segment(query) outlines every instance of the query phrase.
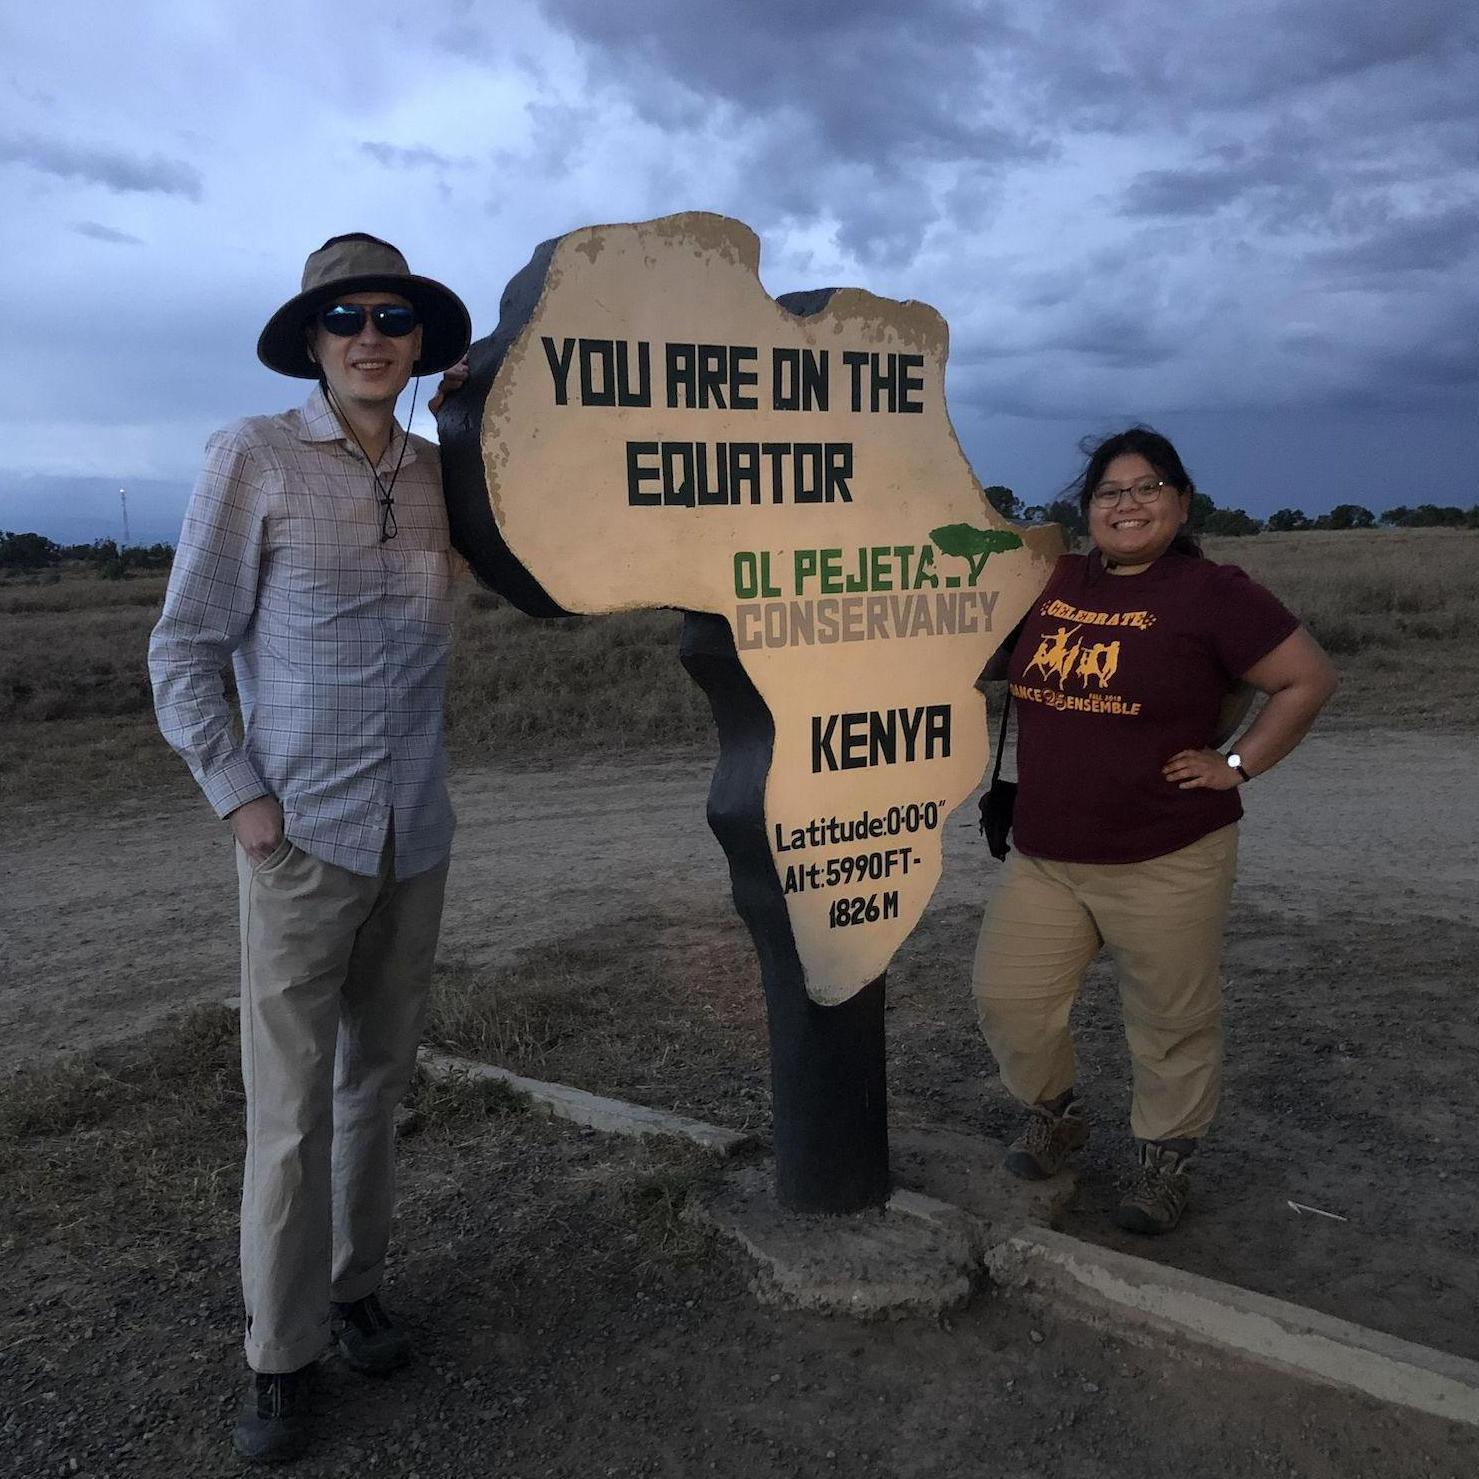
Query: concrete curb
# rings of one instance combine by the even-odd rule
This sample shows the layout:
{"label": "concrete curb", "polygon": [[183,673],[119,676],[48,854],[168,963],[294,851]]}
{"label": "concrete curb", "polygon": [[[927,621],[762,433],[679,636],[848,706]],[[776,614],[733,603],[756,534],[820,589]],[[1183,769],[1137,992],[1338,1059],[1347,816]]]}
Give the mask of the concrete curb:
{"label": "concrete curb", "polygon": [[[433,1078],[443,1080],[458,1077],[498,1081],[546,1114],[601,1131],[633,1137],[670,1136],[684,1138],[724,1158],[755,1144],[755,1136],[668,1112],[600,1096],[566,1085],[526,1078],[498,1066],[441,1053],[423,1047],[418,1050],[418,1064]],[[223,1004],[233,1010],[240,1011],[240,996],[224,998]]]}
{"label": "concrete curb", "polygon": [[987,1269],[994,1283],[1073,1302],[1091,1312],[1133,1320],[1157,1330],[1183,1336],[1312,1379],[1453,1421],[1479,1426],[1479,1363],[1424,1347],[1293,1304],[1040,1229],[1026,1229],[987,1252]]}
{"label": "concrete curb", "polygon": [[499,1082],[547,1114],[598,1130],[632,1137],[669,1136],[682,1137],[718,1155],[729,1156],[753,1143],[753,1136],[669,1112],[596,1095],[571,1086],[527,1078],[497,1066],[422,1049],[417,1054],[422,1068],[435,1079],[462,1077]]}

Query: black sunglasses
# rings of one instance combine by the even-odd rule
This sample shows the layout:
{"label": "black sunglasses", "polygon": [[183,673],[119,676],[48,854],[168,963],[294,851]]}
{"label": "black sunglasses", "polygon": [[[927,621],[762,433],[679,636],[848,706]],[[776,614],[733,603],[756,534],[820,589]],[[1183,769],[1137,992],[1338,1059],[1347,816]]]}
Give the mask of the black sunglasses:
{"label": "black sunglasses", "polygon": [[361,332],[365,327],[367,316],[381,334],[392,339],[408,336],[418,326],[418,316],[415,307],[399,304],[381,304],[368,307],[356,304],[340,303],[325,308],[318,314],[318,322],[327,332],[340,337],[351,337]]}

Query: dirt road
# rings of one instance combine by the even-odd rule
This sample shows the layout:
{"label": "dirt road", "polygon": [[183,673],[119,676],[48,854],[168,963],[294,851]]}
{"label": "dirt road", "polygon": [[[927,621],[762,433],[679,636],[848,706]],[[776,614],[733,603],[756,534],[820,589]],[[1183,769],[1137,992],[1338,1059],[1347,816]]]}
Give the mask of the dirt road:
{"label": "dirt road", "polygon": [[[235,990],[234,867],[226,829],[194,798],[121,800],[106,816],[21,805],[9,808],[0,902],[0,1070],[136,1032],[181,1005],[219,999]],[[663,762],[591,764],[558,771],[472,771],[455,778],[460,826],[443,940],[445,949],[480,964],[644,911],[655,896],[709,905],[728,896],[726,863],[703,818],[710,759],[691,752]],[[1330,912],[1376,920],[1409,917],[1473,924],[1479,910],[1479,747],[1464,737],[1374,732],[1313,737],[1282,767],[1248,789],[1238,898],[1305,919],[1317,930]],[[947,869],[930,911],[981,904],[997,876],[976,835],[970,804],[947,823]]]}

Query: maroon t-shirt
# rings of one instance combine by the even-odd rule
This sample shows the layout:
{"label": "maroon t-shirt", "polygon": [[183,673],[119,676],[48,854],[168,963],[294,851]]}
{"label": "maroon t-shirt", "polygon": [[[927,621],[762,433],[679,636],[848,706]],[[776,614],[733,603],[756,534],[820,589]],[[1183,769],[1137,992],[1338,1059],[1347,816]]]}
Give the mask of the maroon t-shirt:
{"label": "maroon t-shirt", "polygon": [[1110,575],[1097,554],[1063,556],[1024,623],[1009,666],[1018,726],[1018,789],[1013,822],[1014,842],[1023,853],[1059,862],[1132,863],[1175,851],[1242,817],[1238,790],[1182,789],[1162,777],[1162,768],[1178,751],[1211,745],[1222,701],[1232,683],[1297,629],[1298,619],[1239,567],[1169,552],[1138,575]]}

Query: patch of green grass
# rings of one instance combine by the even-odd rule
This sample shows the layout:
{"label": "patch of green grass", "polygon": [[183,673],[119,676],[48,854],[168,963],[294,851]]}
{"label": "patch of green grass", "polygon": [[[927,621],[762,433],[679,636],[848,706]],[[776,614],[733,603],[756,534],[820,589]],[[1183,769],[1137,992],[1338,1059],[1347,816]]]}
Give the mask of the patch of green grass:
{"label": "patch of green grass", "polygon": [[589,1037],[605,1015],[614,962],[597,958],[581,948],[556,944],[509,967],[483,972],[456,958],[439,962],[426,1038],[464,1056],[501,1065],[518,1065],[524,1071],[538,1070],[559,1043],[570,1036]]}
{"label": "patch of green grass", "polygon": [[239,1191],[242,1103],[236,1014],[222,1006],[193,1010],[145,1039],[0,1080],[0,1202],[6,1238],[50,1238],[78,1250],[127,1239],[137,1248],[168,1244],[181,1228],[213,1234],[228,1228]]}
{"label": "patch of green grass", "polygon": [[768,1052],[763,999],[753,947],[734,912],[716,900],[712,910],[680,916],[659,911],[599,926],[529,950],[507,964],[480,966],[459,958],[439,962],[431,999],[426,1041],[453,1053],[494,1064],[520,1073],[744,1128],[763,1120],[768,1108],[765,1086]]}
{"label": "patch of green grass", "polygon": [[406,1102],[407,1116],[401,1133],[448,1132],[460,1133],[510,1115],[526,1114],[529,1108],[527,1100],[499,1080],[473,1077],[467,1074],[433,1075],[419,1069]]}
{"label": "patch of green grass", "polygon": [[677,1265],[702,1262],[712,1251],[712,1233],[685,1214],[691,1200],[721,1176],[715,1158],[696,1147],[671,1143],[655,1153],[660,1157],[620,1183],[620,1193],[626,1215],[633,1221],[640,1243],[652,1254]]}

